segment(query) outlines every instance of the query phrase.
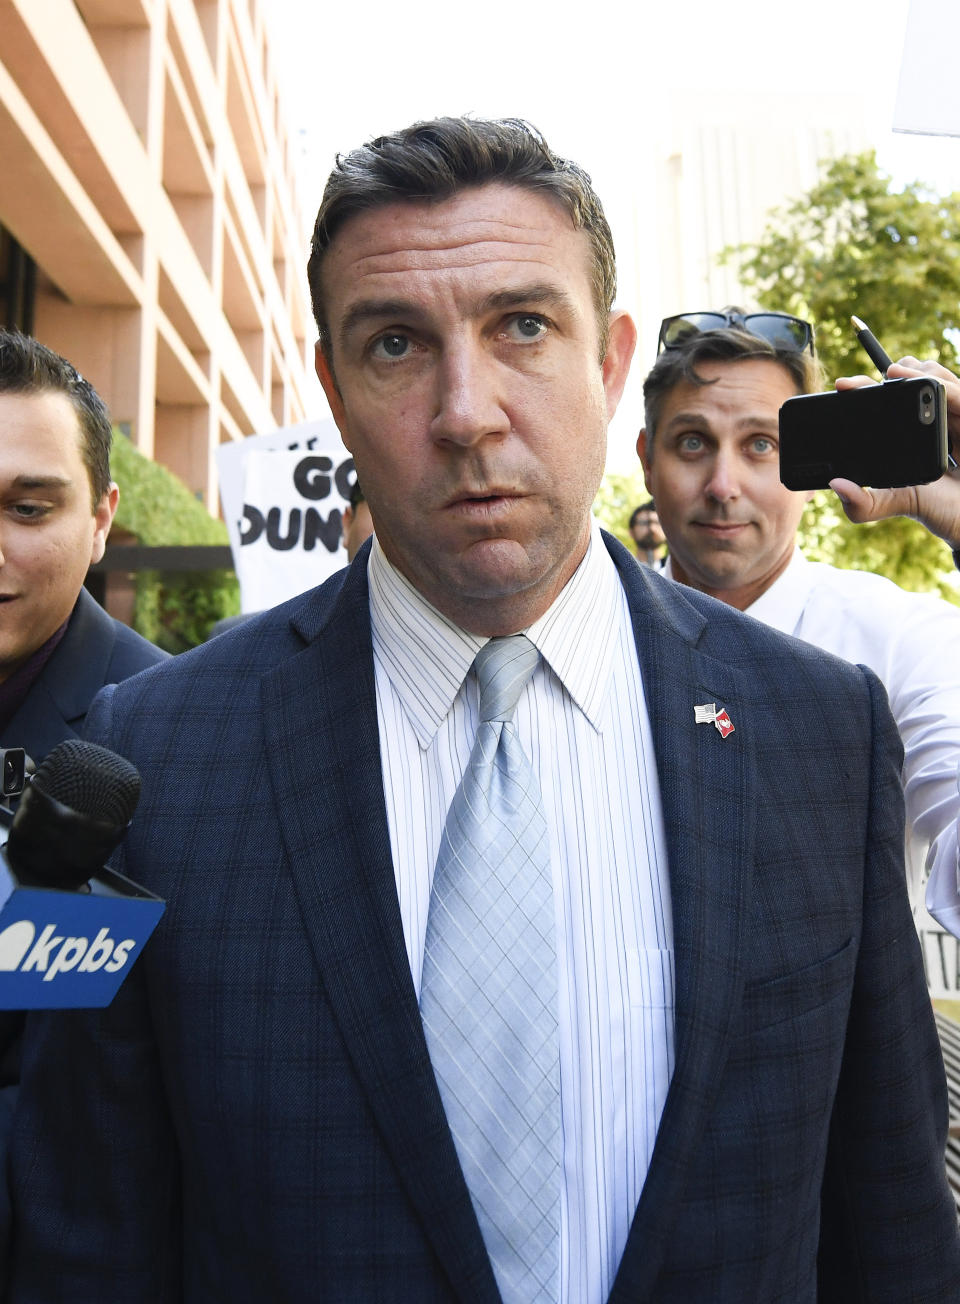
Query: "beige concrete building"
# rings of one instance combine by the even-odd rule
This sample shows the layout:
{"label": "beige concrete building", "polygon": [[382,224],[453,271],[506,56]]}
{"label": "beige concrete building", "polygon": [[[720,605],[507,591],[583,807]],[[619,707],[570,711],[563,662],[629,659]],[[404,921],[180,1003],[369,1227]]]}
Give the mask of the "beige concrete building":
{"label": "beige concrete building", "polygon": [[308,229],[295,200],[294,163],[266,31],[267,0],[0,0],[0,322],[25,329],[64,355],[92,380],[138,448],[173,470],[216,513],[218,509],[214,455],[217,444],[307,418],[307,347],[313,336],[304,277]]}
{"label": "beige concrete building", "polygon": [[648,199],[636,216],[635,243],[642,254],[637,267],[636,292],[643,356],[653,360],[661,318],[677,313],[721,308],[729,303],[755,307],[753,296],[741,287],[736,261],[720,267],[717,256],[727,247],[757,242],[768,225],[771,213],[806,193],[816,184],[824,161],[869,148],[871,140],[864,113],[851,95],[808,98],[786,88],[778,98],[769,100],[769,114],[758,112],[758,97],[739,92],[713,98],[695,90],[677,91],[672,112],[656,122],[644,140],[636,168],[649,178]]}

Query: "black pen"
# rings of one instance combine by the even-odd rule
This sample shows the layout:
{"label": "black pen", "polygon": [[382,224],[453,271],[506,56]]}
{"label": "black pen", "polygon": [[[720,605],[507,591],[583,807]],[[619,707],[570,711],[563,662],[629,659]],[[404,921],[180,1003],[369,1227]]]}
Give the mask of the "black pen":
{"label": "black pen", "polygon": [[892,365],[892,361],[883,348],[864,322],[856,316],[851,316],[850,320],[854,328],[859,342],[870,359],[885,379],[888,368]]}
{"label": "black pen", "polygon": [[[866,353],[885,379],[888,368],[892,365],[892,360],[863,321],[853,314],[850,319],[856,333],[858,340]],[[948,452],[947,460],[949,469],[953,470],[957,468],[957,460]]]}

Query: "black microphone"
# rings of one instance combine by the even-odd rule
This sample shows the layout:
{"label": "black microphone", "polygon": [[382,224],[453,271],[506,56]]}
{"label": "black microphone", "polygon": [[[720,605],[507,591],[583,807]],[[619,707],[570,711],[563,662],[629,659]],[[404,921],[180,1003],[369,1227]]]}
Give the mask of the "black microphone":
{"label": "black microphone", "polygon": [[164,910],[163,901],[103,864],[126,832],[140,796],[140,777],[134,766],[111,750],[73,738],[55,747],[25,784],[4,848],[0,849],[0,1009],[99,1007],[109,1004]]}
{"label": "black microphone", "polygon": [[119,843],[130,822],[140,796],[140,774],[128,760],[105,748],[73,738],[55,746],[25,786],[12,822],[6,847],[7,859],[22,885],[77,890],[101,867]]}

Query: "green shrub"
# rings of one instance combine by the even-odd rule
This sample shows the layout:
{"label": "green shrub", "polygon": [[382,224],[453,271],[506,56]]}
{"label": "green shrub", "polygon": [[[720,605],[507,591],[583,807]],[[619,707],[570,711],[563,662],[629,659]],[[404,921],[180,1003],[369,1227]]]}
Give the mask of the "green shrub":
{"label": "green shrub", "polygon": [[[213,519],[190,491],[173,473],[141,454],[125,436],[115,431],[111,460],[111,472],[121,490],[115,525],[133,534],[142,546],[225,545],[230,541],[223,521]],[[232,569],[201,572],[172,572],[142,571],[137,574],[133,627],[143,636],[168,651],[176,653],[203,642],[216,620],[239,613],[239,585]]]}

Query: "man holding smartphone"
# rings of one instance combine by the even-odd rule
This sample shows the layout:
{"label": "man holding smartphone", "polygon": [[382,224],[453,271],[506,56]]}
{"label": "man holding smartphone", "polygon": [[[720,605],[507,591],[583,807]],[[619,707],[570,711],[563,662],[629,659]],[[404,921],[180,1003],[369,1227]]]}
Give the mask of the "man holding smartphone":
{"label": "man holding smartphone", "polygon": [[[960,897],[957,886],[958,859],[960,723],[960,610],[933,596],[908,593],[880,576],[810,563],[796,547],[796,530],[810,494],[787,490],[779,479],[778,412],[788,398],[823,387],[810,324],[788,315],[768,312],[748,314],[733,310],[668,317],[661,326],[659,358],[644,382],[645,422],[637,446],[671,551],[665,573],[766,623],[853,662],[870,666],[884,682],[905,749],[903,777],[907,816],[906,865],[912,900],[918,902],[927,870],[926,907],[950,931],[960,936]],[[851,520],[864,521],[902,513],[916,518],[956,550],[960,547],[960,481],[956,469],[934,484],[895,490],[865,490],[847,481],[832,481]],[[889,377],[929,376],[944,382],[955,457],[960,439],[960,382],[938,364],[909,358],[891,366]],[[838,381],[840,389],[871,383],[865,376]]]}

